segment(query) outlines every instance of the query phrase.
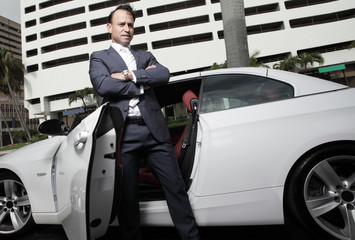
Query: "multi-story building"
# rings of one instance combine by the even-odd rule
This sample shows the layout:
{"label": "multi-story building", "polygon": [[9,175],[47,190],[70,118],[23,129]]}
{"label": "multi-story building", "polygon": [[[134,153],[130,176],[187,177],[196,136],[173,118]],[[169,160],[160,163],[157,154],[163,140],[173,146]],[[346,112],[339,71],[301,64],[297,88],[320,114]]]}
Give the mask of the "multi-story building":
{"label": "multi-story building", "polygon": [[12,52],[14,57],[21,60],[22,55],[21,46],[21,26],[20,24],[13,21],[4,17],[0,16],[0,47],[7,49],[8,49]]}
{"label": "multi-story building", "polygon": [[[77,90],[91,86],[88,73],[89,67],[89,56],[94,51],[109,48],[110,38],[106,28],[106,16],[122,1],[84,0],[21,0],[22,22],[23,61],[26,67],[25,82],[25,104],[32,118],[45,118],[60,117],[64,111],[79,107],[81,102],[69,106],[67,96]],[[303,52],[320,52],[325,59],[324,67],[343,63],[350,84],[354,78],[355,49],[348,50],[347,46],[355,39],[355,33],[352,29],[355,24],[355,0],[244,0],[250,54],[260,50],[259,60],[272,66],[276,62]],[[129,1],[137,11],[137,17],[135,25],[135,36],[132,42],[133,47],[152,51],[159,61],[170,69],[172,75],[206,69],[214,63],[223,63],[226,59],[221,9],[219,0],[133,0]],[[342,78],[341,73],[334,73],[333,78]],[[317,68],[308,70],[316,72]]]}
{"label": "multi-story building", "polygon": [[[21,60],[22,55],[21,44],[21,25],[15,22],[4,17],[0,16],[0,47],[10,50],[15,58]],[[19,131],[23,130],[17,115],[14,104],[10,96],[0,91],[0,105],[3,115],[4,116],[0,116],[1,121],[0,128],[0,136],[2,139],[1,143],[5,145],[10,143],[8,130],[6,127],[5,120],[9,127],[11,132]],[[30,128],[36,128],[37,125],[35,120],[30,122],[28,118],[29,117],[28,112],[24,107],[24,94],[22,89],[20,92],[15,93],[16,99],[18,105],[22,116],[26,121],[27,126]]]}

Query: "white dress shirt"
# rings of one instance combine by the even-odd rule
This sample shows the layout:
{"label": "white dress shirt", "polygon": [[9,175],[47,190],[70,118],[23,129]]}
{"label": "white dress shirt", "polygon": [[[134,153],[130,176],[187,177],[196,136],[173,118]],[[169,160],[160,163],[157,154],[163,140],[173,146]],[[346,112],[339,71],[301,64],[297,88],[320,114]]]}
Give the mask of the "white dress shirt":
{"label": "white dress shirt", "polygon": [[[137,81],[136,77],[132,70],[137,70],[137,66],[132,54],[131,55],[130,48],[130,44],[126,47],[120,44],[116,43],[112,43],[111,45],[118,53],[122,58],[131,72],[133,76],[133,82],[136,83]],[[129,103],[129,107],[128,114],[126,114],[130,117],[137,116],[141,116],[141,114],[138,106],[139,98],[132,98]],[[140,93],[144,95],[144,86],[140,85]]]}

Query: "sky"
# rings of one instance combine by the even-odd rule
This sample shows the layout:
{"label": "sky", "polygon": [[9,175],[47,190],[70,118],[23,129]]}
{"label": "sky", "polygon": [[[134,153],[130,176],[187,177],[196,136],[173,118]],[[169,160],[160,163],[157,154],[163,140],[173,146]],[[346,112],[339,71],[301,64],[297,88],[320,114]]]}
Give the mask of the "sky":
{"label": "sky", "polygon": [[20,0],[0,0],[0,15],[13,21],[19,23],[21,23],[20,16]]}

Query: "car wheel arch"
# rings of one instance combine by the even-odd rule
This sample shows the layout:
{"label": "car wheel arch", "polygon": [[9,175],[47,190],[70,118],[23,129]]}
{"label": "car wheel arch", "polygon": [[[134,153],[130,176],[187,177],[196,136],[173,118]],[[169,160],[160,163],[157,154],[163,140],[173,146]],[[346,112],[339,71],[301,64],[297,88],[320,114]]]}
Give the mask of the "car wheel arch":
{"label": "car wheel arch", "polygon": [[[301,183],[294,180],[297,174],[300,174],[301,169],[314,165],[318,162],[323,161],[319,159],[327,159],[333,156],[345,155],[349,154],[350,155],[355,156],[355,141],[347,141],[337,141],[325,143],[314,147],[303,154],[297,159],[288,173],[285,181],[284,188],[283,199],[284,219],[286,224],[294,227],[301,228],[308,230],[308,233],[314,232],[312,229],[306,229],[310,226],[306,226],[299,222],[300,219],[294,216],[295,211],[299,210],[295,204],[289,204],[293,202],[292,196],[295,198],[299,198],[301,197],[291,193],[296,187],[292,188],[292,184],[296,185]],[[306,206],[305,202],[303,206]],[[299,216],[303,213],[300,213]]]}

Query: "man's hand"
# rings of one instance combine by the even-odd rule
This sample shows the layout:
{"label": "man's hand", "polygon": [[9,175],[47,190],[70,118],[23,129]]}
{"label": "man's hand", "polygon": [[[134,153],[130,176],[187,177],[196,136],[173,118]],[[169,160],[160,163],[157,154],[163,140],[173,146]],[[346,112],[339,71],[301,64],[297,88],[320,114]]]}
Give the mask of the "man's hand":
{"label": "man's hand", "polygon": [[144,70],[153,69],[151,68],[156,68],[156,66],[155,65],[151,65],[149,66]]}
{"label": "man's hand", "polygon": [[112,72],[111,77],[114,78],[124,81],[127,81],[133,80],[133,75],[131,71],[129,71],[128,74],[129,80],[127,80],[123,73],[122,72],[118,73],[113,73]]}
{"label": "man's hand", "polygon": [[126,81],[126,79],[122,72],[118,73],[112,73],[111,76],[113,78],[120,79],[118,80]]}
{"label": "man's hand", "polygon": [[[118,73],[113,73],[112,72],[111,77],[114,78],[124,81],[130,81],[128,80],[127,80],[122,72]],[[145,70],[156,68],[156,66],[155,65],[152,65],[148,66]],[[130,70],[128,75],[130,80],[133,80],[133,76],[131,71]],[[150,89],[150,86],[144,86],[144,90],[146,90]]]}

